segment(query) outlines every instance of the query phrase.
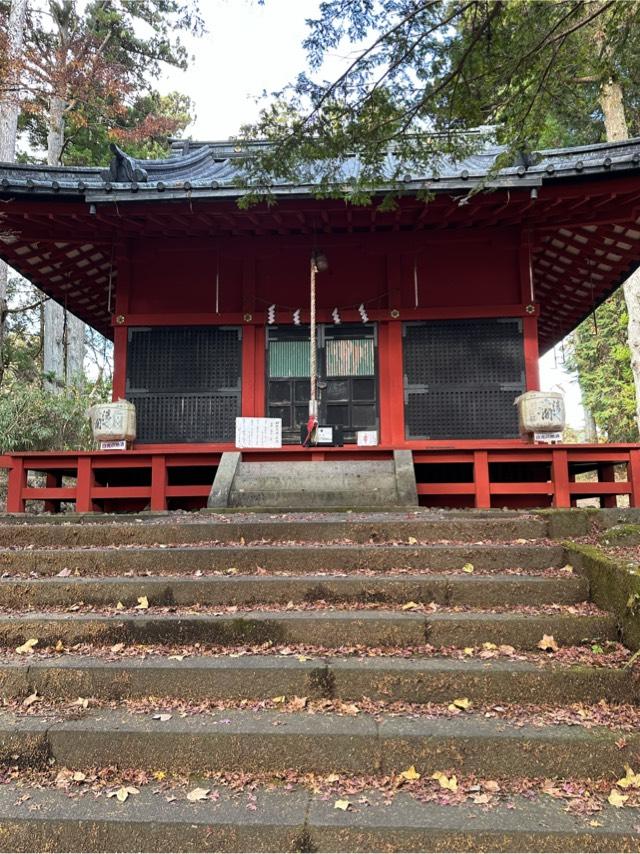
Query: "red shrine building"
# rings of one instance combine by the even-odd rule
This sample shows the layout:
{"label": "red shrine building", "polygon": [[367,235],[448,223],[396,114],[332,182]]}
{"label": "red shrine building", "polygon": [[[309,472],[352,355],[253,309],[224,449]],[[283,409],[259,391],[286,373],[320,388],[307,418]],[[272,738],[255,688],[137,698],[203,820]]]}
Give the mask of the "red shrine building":
{"label": "red shrine building", "polygon": [[[116,148],[109,169],[0,164],[0,256],[35,285],[114,342],[114,397],[135,403],[138,428],[133,448],[121,451],[13,453],[0,459],[9,472],[8,511],[21,513],[29,501],[43,500],[48,511],[72,501],[79,512],[204,507],[222,454],[234,449],[237,416],[279,418],[282,422],[282,448],[243,450],[243,458],[256,461],[385,459],[397,450],[411,451],[420,502],[432,506],[475,507],[569,506],[588,496],[614,507],[620,495],[640,507],[640,445],[540,445],[519,434],[515,397],[539,388],[538,359],[609,296],[640,263],[640,140],[538,152],[524,162],[491,174],[499,148],[487,149],[461,163],[443,166],[438,175],[406,175],[397,207],[389,211],[315,198],[312,186],[275,185],[276,205],[239,209],[235,144],[176,142],[169,158],[137,162]],[[317,381],[319,422],[341,427],[342,446],[305,448],[300,441],[309,401],[309,257],[320,250],[329,264],[317,277]],[[364,447],[355,442],[359,431],[375,431],[375,445]],[[31,471],[46,475],[35,486],[28,477]],[[428,204],[418,198],[426,187],[434,196]]]}

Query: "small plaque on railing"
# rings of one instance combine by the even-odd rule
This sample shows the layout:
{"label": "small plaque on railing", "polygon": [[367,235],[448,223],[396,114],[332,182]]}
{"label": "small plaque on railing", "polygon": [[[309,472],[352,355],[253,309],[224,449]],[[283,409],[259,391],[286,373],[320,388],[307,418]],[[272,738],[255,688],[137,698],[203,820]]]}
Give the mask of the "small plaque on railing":
{"label": "small plaque on railing", "polygon": [[239,448],[280,448],[282,444],[282,418],[236,417],[236,428],[235,445]]}
{"label": "small plaque on railing", "polygon": [[106,441],[100,442],[100,450],[104,451],[119,450],[127,450],[127,440],[118,440],[116,441]]}

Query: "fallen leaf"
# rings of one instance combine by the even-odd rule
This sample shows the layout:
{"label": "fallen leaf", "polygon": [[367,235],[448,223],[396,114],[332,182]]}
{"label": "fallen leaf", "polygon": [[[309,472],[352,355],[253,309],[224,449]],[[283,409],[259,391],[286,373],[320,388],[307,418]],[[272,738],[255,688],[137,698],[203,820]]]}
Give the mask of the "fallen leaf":
{"label": "fallen leaf", "polygon": [[124,610],[125,608],[124,604],[120,601],[118,601],[116,605],[116,609],[119,610]]}
{"label": "fallen leaf", "polygon": [[38,644],[38,639],[30,638],[21,645],[16,648],[16,652],[19,654],[30,654],[33,652],[33,648]]}
{"label": "fallen leaf", "polygon": [[493,650],[497,649],[497,645],[491,642],[484,642],[482,645],[483,649],[488,650]]}
{"label": "fallen leaf", "polygon": [[623,795],[616,789],[612,789],[607,799],[609,803],[613,806],[617,808],[621,808],[628,799],[630,797],[627,795]]}
{"label": "fallen leaf", "polygon": [[233,567],[229,568],[227,568],[226,573],[229,575],[236,575],[238,572],[237,568]]}
{"label": "fallen leaf", "polygon": [[83,772],[77,771],[73,774],[72,780],[76,782],[83,782],[86,780],[86,776]]}
{"label": "fallen leaf", "polygon": [[64,650],[64,645],[62,641],[58,640],[55,646],[55,651],[60,652]]}
{"label": "fallen leaf", "polygon": [[543,634],[542,639],[538,642],[537,647],[544,651],[557,652],[559,648],[553,636],[554,635],[549,635]]}
{"label": "fallen leaf", "polygon": [[331,783],[338,782],[340,778],[338,774],[332,773],[325,778],[327,783]]}
{"label": "fallen leaf", "polygon": [[124,803],[128,799],[129,795],[138,794],[139,790],[135,787],[131,786],[123,786],[118,789],[107,793],[107,797],[110,798],[115,796],[119,802]]}
{"label": "fallen leaf", "polygon": [[594,819],[593,819],[589,821],[589,825],[592,827],[602,827],[603,823],[598,821]]}
{"label": "fallen leaf", "polygon": [[640,788],[640,774],[634,774],[633,770],[629,766],[625,766],[626,775],[615,783],[617,786],[624,789],[629,788]]}
{"label": "fallen leaf", "polygon": [[68,577],[72,574],[70,569],[65,567],[58,573],[57,574],[58,577]]}
{"label": "fallen leaf", "polygon": [[561,567],[561,571],[566,571],[564,572],[572,573],[573,571],[573,566],[569,564],[564,565],[566,566]]}
{"label": "fallen leaf", "polygon": [[83,708],[88,708],[89,702],[88,698],[78,697],[78,699],[72,703],[72,705],[77,706],[79,706]]}
{"label": "fallen leaf", "polygon": [[417,544],[418,540],[415,537],[411,536],[408,539],[408,543],[409,545],[413,545]]}
{"label": "fallen leaf", "polygon": [[154,771],[152,775],[155,780],[159,782],[161,782],[166,778],[167,774],[167,772],[160,770],[156,771]]}
{"label": "fallen leaf", "polygon": [[185,655],[172,655],[168,656],[169,661],[170,660],[174,660],[181,661],[185,658]]}
{"label": "fallen leaf", "polygon": [[195,788],[186,795],[188,801],[195,802],[206,800],[208,795],[209,795],[210,789],[200,788]]}
{"label": "fallen leaf", "polygon": [[418,780],[421,778],[421,774],[417,772],[415,766],[413,765],[398,775],[405,780],[409,781]]}
{"label": "fallen leaf", "polygon": [[121,652],[125,649],[125,645],[123,642],[119,642],[109,648],[112,653],[117,653]]}
{"label": "fallen leaf", "polygon": [[334,809],[338,809],[343,811],[347,811],[351,805],[350,801],[346,800],[336,800],[334,804]]}
{"label": "fallen leaf", "polygon": [[474,651],[474,648],[472,647],[466,647],[463,649],[463,653],[466,655],[473,655]]}
{"label": "fallen leaf", "polygon": [[474,571],[474,565],[471,563],[467,563],[462,567],[462,571],[466,573],[473,573]]}
{"label": "fallen leaf", "polygon": [[36,691],[30,695],[22,702],[22,706],[28,708],[40,699]]}
{"label": "fallen leaf", "polygon": [[301,711],[305,709],[307,705],[307,697],[299,697],[295,696],[290,701],[290,708],[294,711]]}
{"label": "fallen leaf", "polygon": [[437,780],[442,789],[443,788],[454,792],[458,790],[457,778],[454,774],[449,778],[441,772],[435,772],[431,775],[431,779]]}
{"label": "fallen leaf", "polygon": [[495,793],[500,791],[500,787],[497,781],[491,780],[483,781],[482,786],[486,791]]}
{"label": "fallen leaf", "polygon": [[448,708],[451,712],[457,709],[463,711],[467,710],[472,706],[472,702],[467,698],[456,698]]}
{"label": "fallen leaf", "polygon": [[275,704],[282,704],[284,703],[286,699],[285,695],[280,695],[282,696],[273,697],[272,700]]}
{"label": "fallen leaf", "polygon": [[167,713],[160,713],[152,716],[153,721],[154,720],[158,720],[162,722],[166,722],[172,718],[172,715]]}
{"label": "fallen leaf", "polygon": [[401,610],[405,611],[410,610],[414,610],[420,607],[418,603],[411,601],[409,601],[401,606]]}
{"label": "fallen leaf", "polygon": [[141,596],[136,598],[138,603],[135,607],[135,609],[144,610],[149,609],[149,604],[147,596]]}
{"label": "fallen leaf", "polygon": [[488,804],[490,801],[490,796],[485,793],[480,794],[476,794],[472,796],[473,803],[480,805]]}

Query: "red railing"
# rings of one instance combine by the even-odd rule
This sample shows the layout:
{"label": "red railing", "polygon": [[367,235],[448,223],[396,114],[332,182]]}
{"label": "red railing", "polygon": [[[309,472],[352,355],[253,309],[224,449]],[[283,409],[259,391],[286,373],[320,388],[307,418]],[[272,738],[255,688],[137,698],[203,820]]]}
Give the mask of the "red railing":
{"label": "red railing", "polygon": [[[628,496],[629,506],[640,507],[640,444],[542,446],[492,441],[434,443],[430,448],[423,442],[412,449],[420,503],[431,506],[489,507],[571,507],[579,498],[598,498],[602,507],[616,506],[618,496]],[[45,511],[57,512],[63,503],[72,502],[77,512],[163,510],[174,508],[196,509],[205,505],[222,453],[234,446],[152,446],[128,451],[90,452],[22,452],[0,456],[0,468],[8,469],[7,512],[24,513],[28,501],[43,501]],[[276,450],[244,451],[243,458],[257,462],[269,460],[390,459],[392,447],[307,449],[291,446]]]}

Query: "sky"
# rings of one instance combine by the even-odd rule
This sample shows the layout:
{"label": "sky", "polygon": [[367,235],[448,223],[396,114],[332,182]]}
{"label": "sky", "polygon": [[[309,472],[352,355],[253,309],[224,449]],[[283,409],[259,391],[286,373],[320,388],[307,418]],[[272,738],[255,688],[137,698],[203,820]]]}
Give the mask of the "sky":
{"label": "sky", "polygon": [[[255,0],[201,0],[201,7],[209,34],[197,39],[183,39],[194,58],[186,72],[170,69],[156,84],[162,93],[177,90],[187,93],[195,104],[196,119],[184,134],[198,140],[224,139],[236,134],[242,124],[250,122],[257,117],[259,107],[255,100],[263,91],[270,92],[283,86],[305,67],[305,55],[302,44],[306,31],[305,20],[318,12],[319,0],[267,0],[263,6]],[[580,428],[584,421],[578,383],[562,369],[562,355],[559,347],[541,358],[541,388],[546,391],[559,390],[564,391],[567,410],[567,421],[572,427]],[[325,71],[333,77],[349,58],[348,50],[330,55]]]}

